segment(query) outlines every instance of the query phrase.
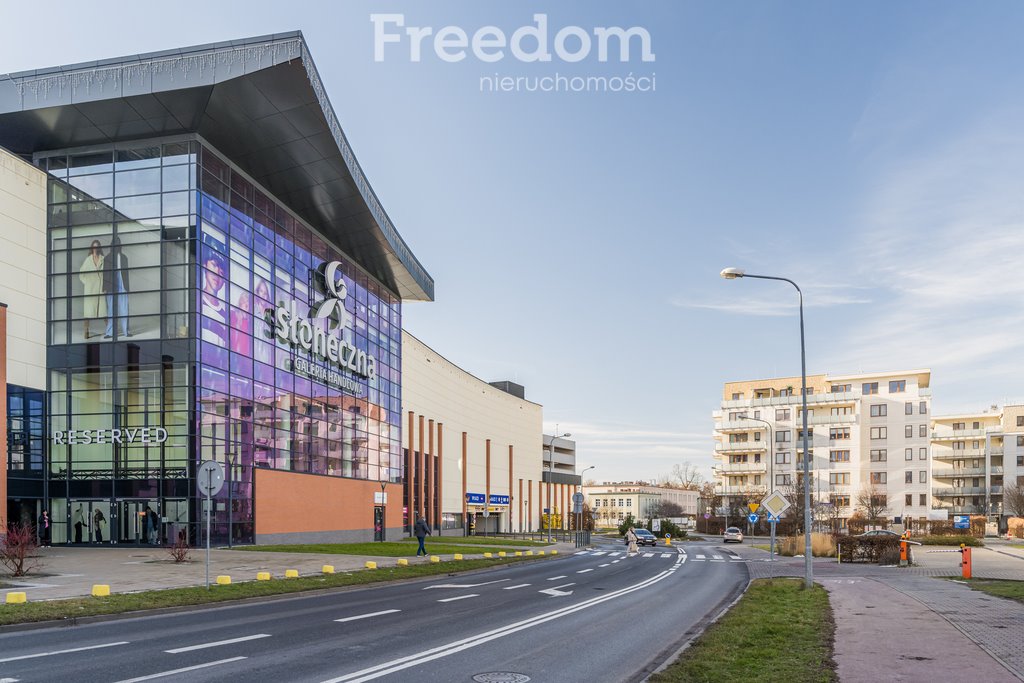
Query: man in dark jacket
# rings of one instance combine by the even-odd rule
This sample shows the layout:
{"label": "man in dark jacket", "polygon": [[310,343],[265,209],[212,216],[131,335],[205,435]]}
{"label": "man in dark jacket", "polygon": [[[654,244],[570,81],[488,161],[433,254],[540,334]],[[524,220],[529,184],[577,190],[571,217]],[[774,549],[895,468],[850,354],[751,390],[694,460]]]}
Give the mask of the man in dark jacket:
{"label": "man in dark jacket", "polygon": [[417,516],[417,520],[414,526],[414,534],[419,543],[416,555],[427,555],[424,545],[425,537],[431,534],[431,530],[429,526],[422,517]]}

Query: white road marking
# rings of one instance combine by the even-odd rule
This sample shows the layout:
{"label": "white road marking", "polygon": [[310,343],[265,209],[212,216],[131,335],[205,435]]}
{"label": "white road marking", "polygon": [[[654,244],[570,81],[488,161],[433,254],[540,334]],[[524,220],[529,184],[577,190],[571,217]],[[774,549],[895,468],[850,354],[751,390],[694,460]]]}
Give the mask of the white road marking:
{"label": "white road marking", "polygon": [[522,584],[521,584],[505,587],[502,589],[506,590],[511,590],[529,586],[532,584],[526,583]]}
{"label": "white road marking", "polygon": [[619,559],[617,559],[613,561],[612,564],[618,563],[622,560]]}
{"label": "white road marking", "polygon": [[396,609],[390,609],[386,610],[338,619],[334,620],[336,622],[345,622],[354,621],[377,616],[399,612],[402,610]]}
{"label": "white road marking", "polygon": [[622,553],[617,551],[615,552],[611,552],[610,551],[609,556],[613,557],[618,556]]}
{"label": "white road marking", "polygon": [[0,678],[0,683],[18,683],[19,679],[11,678]]}
{"label": "white road marking", "polygon": [[561,579],[566,578],[566,575],[562,575],[553,577],[547,579],[548,581],[552,581]]}
{"label": "white road marking", "polygon": [[54,651],[4,658],[0,659],[0,663],[10,662],[61,654],[72,653],[129,644],[129,641],[120,641],[105,644],[90,646]]}
{"label": "white road marking", "polygon": [[603,568],[609,566],[609,563],[599,564],[599,568]]}
{"label": "white road marking", "polygon": [[696,554],[696,559],[701,560],[705,559],[705,555],[699,554],[697,556]]}
{"label": "white road marking", "polygon": [[593,568],[587,568],[589,569],[580,570],[575,573],[585,573],[593,571]]}
{"label": "white road marking", "polygon": [[175,654],[214,647],[270,637],[270,634],[257,634],[253,635],[225,640],[206,643],[167,650],[165,652],[171,654]]}
{"label": "white road marking", "polygon": [[595,556],[603,555],[607,552],[605,551],[596,551],[591,554]]}
{"label": "white road marking", "polygon": [[654,553],[646,552],[648,553],[643,553],[643,557],[651,557],[655,554]]}
{"label": "white road marking", "polygon": [[178,674],[242,660],[247,658],[243,656],[230,658],[177,669],[120,681],[117,683],[135,683]]}
{"label": "white road marking", "polygon": [[469,598],[479,597],[479,594],[469,594],[465,595],[459,596],[443,599],[438,600],[438,602],[449,602],[456,601]]}
{"label": "white road marking", "polygon": [[[509,624],[490,631],[478,634],[434,648],[386,662],[328,680],[323,683],[363,683],[454,654],[585,609],[648,587],[671,576],[671,569],[659,573],[634,585],[552,611]],[[685,560],[685,556],[680,556],[672,567],[677,568]]]}
{"label": "white road marking", "polygon": [[469,584],[444,584],[432,585],[424,588],[423,590],[442,588],[470,588],[502,582],[508,581],[511,579],[506,578],[497,580],[485,582]]}
{"label": "white road marking", "polygon": [[671,557],[671,553],[662,553],[661,556],[663,558],[667,558]]}
{"label": "white road marking", "polygon": [[571,595],[574,591],[563,591],[560,589],[566,588],[570,586],[575,585],[575,583],[570,583],[560,586],[548,589],[537,591],[541,593],[547,594],[554,597],[558,597]]}
{"label": "white road marking", "polygon": [[717,555],[713,555],[712,558],[712,560],[719,560],[723,559],[721,556]]}

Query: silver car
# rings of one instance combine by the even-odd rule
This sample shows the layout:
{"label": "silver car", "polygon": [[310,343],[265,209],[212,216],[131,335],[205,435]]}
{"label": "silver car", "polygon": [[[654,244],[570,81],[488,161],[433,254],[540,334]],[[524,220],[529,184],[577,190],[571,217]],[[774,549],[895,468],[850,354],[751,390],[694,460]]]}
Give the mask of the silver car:
{"label": "silver car", "polygon": [[743,533],[738,527],[728,527],[723,534],[723,543],[734,541],[739,543],[743,543]]}

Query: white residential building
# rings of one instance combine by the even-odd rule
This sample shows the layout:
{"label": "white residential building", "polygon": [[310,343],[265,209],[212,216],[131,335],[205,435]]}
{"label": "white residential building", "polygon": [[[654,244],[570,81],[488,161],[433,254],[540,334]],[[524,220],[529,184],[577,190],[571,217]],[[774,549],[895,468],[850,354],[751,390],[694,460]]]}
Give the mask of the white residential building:
{"label": "white residential building", "polygon": [[636,519],[647,519],[653,516],[661,502],[673,503],[681,507],[683,516],[696,517],[699,491],[651,485],[641,482],[621,482],[583,486],[585,498],[595,517],[595,524],[599,527],[618,526],[630,512]]}
{"label": "white residential building", "polygon": [[[872,490],[885,500],[885,517],[925,519],[931,506],[929,454],[931,402],[930,369],[850,375],[812,375],[807,378],[808,429],[813,501],[842,529],[858,506],[858,497]],[[725,383],[720,410],[713,412],[715,427],[716,491],[730,508],[773,489],[789,490],[802,484],[802,414],[799,376]]]}

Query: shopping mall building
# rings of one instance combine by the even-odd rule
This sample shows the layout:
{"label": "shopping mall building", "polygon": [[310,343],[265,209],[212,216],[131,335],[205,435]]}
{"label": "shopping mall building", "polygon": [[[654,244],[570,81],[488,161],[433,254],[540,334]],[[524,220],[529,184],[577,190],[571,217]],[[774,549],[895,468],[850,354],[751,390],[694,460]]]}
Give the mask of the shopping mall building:
{"label": "shopping mall building", "polygon": [[243,543],[324,540],[368,540],[382,533],[398,535],[409,521],[402,488],[408,453],[403,447],[401,302],[433,299],[433,281],[403,241],[372,191],[341,129],[301,34],[292,33],[0,76],[0,325],[7,421],[0,420],[8,448],[7,468],[0,468],[0,523],[36,522],[43,508],[50,511],[53,543],[164,543],[181,537],[195,543],[202,507],[196,492],[196,465],[209,459],[223,463],[227,483],[213,500],[213,541]]}

